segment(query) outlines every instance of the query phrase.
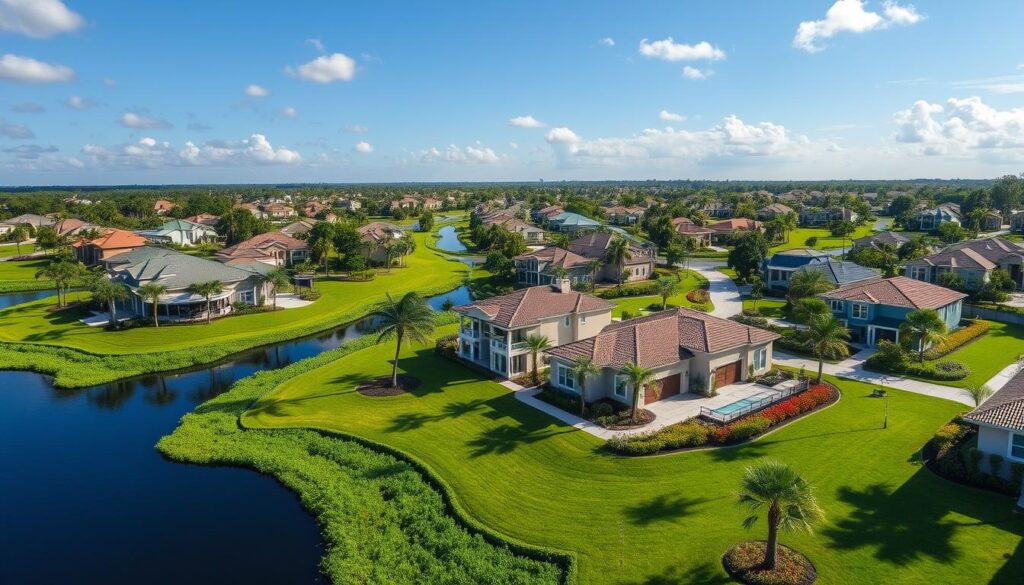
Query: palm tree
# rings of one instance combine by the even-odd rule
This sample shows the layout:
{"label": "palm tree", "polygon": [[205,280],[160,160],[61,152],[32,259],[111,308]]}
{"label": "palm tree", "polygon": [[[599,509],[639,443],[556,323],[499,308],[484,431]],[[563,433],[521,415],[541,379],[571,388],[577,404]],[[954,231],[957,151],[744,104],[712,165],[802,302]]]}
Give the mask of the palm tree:
{"label": "palm tree", "polygon": [[[620,268],[624,267],[626,261],[630,256],[630,251],[629,244],[625,239],[619,238],[614,238],[610,244],[606,256],[607,262]],[[623,273],[618,274],[620,287],[623,281]]]}
{"label": "palm tree", "polygon": [[93,292],[93,298],[102,303],[107,304],[111,316],[110,325],[117,326],[116,309],[116,300],[125,300],[128,296],[128,290],[119,283],[114,282],[108,279],[103,279],[96,282]]}
{"label": "palm tree", "polygon": [[599,271],[603,268],[604,264],[603,260],[599,259],[591,259],[586,264],[587,269],[590,271],[591,277],[591,282],[596,288],[597,280],[597,275]]}
{"label": "palm tree", "polygon": [[769,460],[762,460],[746,468],[738,494],[738,503],[748,508],[750,514],[743,521],[744,528],[749,529],[758,521],[758,512],[763,508],[767,507],[768,538],[763,568],[773,570],[777,567],[778,528],[791,531],[800,530],[811,532],[813,523],[823,519],[824,514],[818,505],[811,486],[797,472],[787,465]]}
{"label": "palm tree", "polygon": [[795,322],[809,323],[814,319],[829,316],[831,312],[828,305],[823,299],[816,297],[809,297],[801,299],[793,305],[791,312]]}
{"label": "palm tree", "polygon": [[918,347],[919,361],[923,363],[924,359],[923,355],[926,348],[932,344],[941,342],[945,338],[946,330],[946,324],[934,309],[919,309],[907,313],[900,327],[900,334],[912,336],[918,340]]}
{"label": "palm tree", "polygon": [[787,298],[790,303],[802,298],[814,296],[831,290],[835,287],[825,276],[823,272],[815,270],[805,270],[796,270],[790,279]]}
{"label": "palm tree", "polygon": [[637,419],[637,414],[639,397],[649,383],[652,381],[654,374],[653,370],[644,368],[633,362],[629,362],[624,365],[622,372],[628,379],[633,389],[631,413],[631,420],[635,422]]}
{"label": "palm tree", "polygon": [[194,283],[189,286],[187,290],[191,294],[204,297],[206,301],[206,308],[207,324],[211,323],[212,316],[211,307],[211,297],[215,295],[220,294],[223,290],[222,282],[215,280],[203,282]]}
{"label": "palm tree", "polygon": [[310,251],[313,256],[317,258],[324,265],[325,275],[329,275],[329,266],[330,256],[335,250],[332,239],[326,238],[318,238],[313,244]]}
{"label": "palm tree", "polygon": [[994,393],[990,387],[986,385],[971,384],[963,388],[964,392],[970,396],[973,402],[975,407],[978,407]]}
{"label": "palm tree", "polygon": [[58,307],[66,305],[67,291],[71,284],[82,277],[85,271],[85,267],[81,263],[65,260],[60,260],[50,263],[38,270],[35,274],[35,279],[49,279],[54,281]]}
{"label": "palm tree", "polygon": [[158,312],[160,297],[167,292],[167,287],[161,284],[150,282],[139,287],[137,291],[142,298],[151,302],[153,307],[153,318],[155,327],[159,327],[158,316]]}
{"label": "palm tree", "polygon": [[525,343],[531,354],[532,366],[532,376],[534,385],[539,383],[538,366],[538,355],[542,352],[546,351],[551,348],[550,340],[546,336],[535,334],[526,336]]}
{"label": "palm tree", "polygon": [[388,272],[390,272],[392,265],[392,260],[394,255],[397,250],[399,245],[397,241],[393,239],[387,239],[382,245],[385,252],[386,260],[386,267]]}
{"label": "palm tree", "polygon": [[20,248],[20,244],[28,239],[28,232],[23,225],[17,225],[12,231],[9,237],[15,242],[17,254],[21,256]]}
{"label": "palm tree", "polygon": [[600,375],[601,371],[591,359],[585,356],[580,356],[573,361],[571,368],[571,372],[579,387],[580,401],[580,416],[585,417],[586,405],[585,394],[587,377]]}
{"label": "palm tree", "polygon": [[273,307],[275,311],[277,307],[277,297],[279,289],[290,284],[290,277],[286,270],[277,267],[276,269],[269,271],[266,276],[268,283],[270,283],[272,287]]}
{"label": "palm tree", "polygon": [[675,277],[669,276],[664,276],[657,279],[655,283],[655,288],[662,301],[662,310],[667,309],[667,299],[675,293],[679,285],[679,281]]}
{"label": "palm tree", "polygon": [[799,224],[799,215],[794,211],[786,212],[782,217],[782,223],[784,228],[785,242],[789,243],[789,233],[792,231],[797,229]]}
{"label": "palm tree", "polygon": [[823,362],[826,355],[845,357],[850,353],[846,342],[850,337],[850,332],[840,321],[828,314],[812,318],[808,324],[806,345],[818,359],[819,363],[817,382],[821,383],[823,374]]}
{"label": "palm tree", "polygon": [[419,343],[425,343],[434,330],[434,313],[424,299],[415,292],[409,292],[396,301],[388,292],[386,299],[377,305],[376,309],[370,313],[370,318],[379,323],[376,331],[378,335],[377,344],[393,337],[397,340],[392,372],[392,387],[398,388],[398,362],[402,344],[406,338]]}

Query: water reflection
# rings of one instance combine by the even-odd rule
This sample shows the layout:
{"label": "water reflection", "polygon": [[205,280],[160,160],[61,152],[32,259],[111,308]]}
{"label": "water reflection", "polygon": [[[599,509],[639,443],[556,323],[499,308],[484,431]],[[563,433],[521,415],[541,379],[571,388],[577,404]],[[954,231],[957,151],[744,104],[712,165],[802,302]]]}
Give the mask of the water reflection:
{"label": "water reflection", "polygon": [[16,293],[0,294],[0,309],[19,304],[35,301],[44,298],[54,296],[55,290],[45,290],[39,291]]}

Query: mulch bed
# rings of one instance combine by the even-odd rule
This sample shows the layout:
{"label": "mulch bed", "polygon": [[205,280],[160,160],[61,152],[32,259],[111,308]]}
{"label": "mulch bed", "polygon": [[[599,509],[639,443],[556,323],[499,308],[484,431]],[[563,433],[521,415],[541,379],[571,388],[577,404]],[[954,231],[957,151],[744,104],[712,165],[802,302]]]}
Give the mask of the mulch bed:
{"label": "mulch bed", "polygon": [[748,541],[736,545],[725,553],[722,558],[723,567],[733,579],[751,585],[810,585],[815,582],[817,576],[815,567],[803,554],[783,545],[779,544],[776,569],[770,571],[761,568],[766,549],[766,541]]}
{"label": "mulch bed", "polygon": [[392,380],[390,376],[382,377],[370,380],[359,385],[356,389],[359,393],[365,396],[376,397],[397,396],[414,390],[420,385],[421,381],[415,377],[404,375],[398,375],[398,388],[391,385]]}
{"label": "mulch bed", "polygon": [[654,413],[646,409],[640,409],[638,412],[638,421],[634,423],[629,420],[627,415],[625,421],[605,426],[608,430],[628,430],[644,426],[654,421],[656,417]]}

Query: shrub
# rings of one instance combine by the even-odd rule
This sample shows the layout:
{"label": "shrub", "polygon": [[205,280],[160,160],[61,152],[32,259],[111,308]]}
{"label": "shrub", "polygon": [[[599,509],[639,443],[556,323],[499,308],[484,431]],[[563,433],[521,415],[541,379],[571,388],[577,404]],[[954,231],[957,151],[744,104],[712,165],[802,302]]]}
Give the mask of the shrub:
{"label": "shrub", "polygon": [[931,441],[934,448],[941,453],[951,448],[960,442],[968,433],[970,429],[967,425],[959,424],[955,422],[951,422],[941,427],[933,436]]}
{"label": "shrub", "polygon": [[686,297],[691,303],[698,304],[707,304],[711,298],[708,290],[697,288],[692,290],[687,293]]}
{"label": "shrub", "polygon": [[972,447],[966,450],[966,454],[970,471],[974,474],[980,473],[980,463],[983,457],[983,453],[976,448]]}
{"label": "shrub", "polygon": [[650,281],[646,281],[617,287],[605,289],[597,292],[596,296],[608,299],[625,297],[657,295],[656,283]]}
{"label": "shrub", "polygon": [[989,454],[989,467],[990,473],[997,476],[1001,474],[1003,466],[1004,457],[996,453]]}
{"label": "shrub", "polygon": [[657,453],[665,448],[665,442],[654,433],[630,436],[621,435],[617,435],[607,442],[607,447],[613,451],[625,455],[647,455]]}
{"label": "shrub", "polygon": [[969,342],[987,333],[990,325],[988,321],[980,320],[971,320],[969,324],[949,334],[939,343],[925,351],[924,355],[926,359],[931,360],[940,358],[959,348]]}
{"label": "shrub", "polygon": [[576,414],[580,412],[579,397],[557,389],[549,385],[545,385],[542,389],[535,397],[565,411]]}
{"label": "shrub", "polygon": [[900,369],[907,359],[907,354],[903,347],[899,344],[886,340],[882,340],[877,345],[877,350],[867,361],[869,365],[878,369],[895,371]]}
{"label": "shrub", "polygon": [[438,338],[435,343],[435,350],[437,354],[443,357],[451,359],[457,355],[459,345],[458,336],[454,334]]}
{"label": "shrub", "polygon": [[695,422],[685,422],[680,424],[671,425],[660,430],[658,434],[664,442],[664,449],[673,449],[698,446],[706,444],[708,439],[708,429],[705,425]]}
{"label": "shrub", "polygon": [[903,372],[910,375],[938,381],[953,381],[963,379],[970,375],[971,371],[963,362],[951,360],[941,362],[933,363],[906,362],[903,367]]}
{"label": "shrub", "polygon": [[769,324],[766,318],[759,316],[752,316],[744,314],[740,315],[734,315],[731,319],[741,324],[765,329],[769,328]]}
{"label": "shrub", "polygon": [[591,408],[591,413],[596,418],[608,417],[614,415],[614,409],[612,405],[605,402],[600,402],[595,404]]}
{"label": "shrub", "polygon": [[729,425],[729,442],[740,442],[762,433],[768,429],[773,422],[764,416],[756,415],[740,420]]}
{"label": "shrub", "polygon": [[1021,485],[1024,480],[1024,464],[1014,462],[1010,462],[1011,477],[1011,481],[1019,493]]}
{"label": "shrub", "polygon": [[817,245],[818,241],[818,237],[816,236],[810,236],[812,237],[808,237],[805,241],[805,245],[812,248]]}

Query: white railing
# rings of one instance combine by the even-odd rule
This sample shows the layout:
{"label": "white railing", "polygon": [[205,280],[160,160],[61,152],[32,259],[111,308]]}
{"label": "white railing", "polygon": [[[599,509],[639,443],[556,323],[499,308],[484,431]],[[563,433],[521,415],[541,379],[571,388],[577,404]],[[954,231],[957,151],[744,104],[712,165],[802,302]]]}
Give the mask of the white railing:
{"label": "white railing", "polygon": [[753,412],[760,410],[791,396],[804,391],[809,387],[809,381],[806,379],[791,387],[778,390],[775,390],[775,394],[752,401],[748,399],[739,399],[742,400],[747,400],[749,404],[737,410],[727,413],[719,413],[714,409],[702,406],[700,409],[700,416],[721,424],[726,424]]}

